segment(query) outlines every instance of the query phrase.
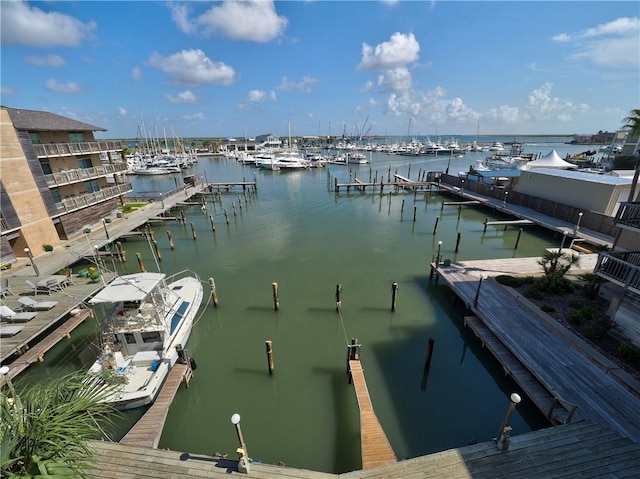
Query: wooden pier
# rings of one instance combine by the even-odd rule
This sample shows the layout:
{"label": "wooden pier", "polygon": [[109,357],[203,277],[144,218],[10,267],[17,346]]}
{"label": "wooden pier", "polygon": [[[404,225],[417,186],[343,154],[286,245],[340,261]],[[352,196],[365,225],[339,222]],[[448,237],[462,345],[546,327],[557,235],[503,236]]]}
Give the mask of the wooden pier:
{"label": "wooden pier", "polygon": [[150,448],[157,448],[171,403],[182,381],[187,385],[190,378],[191,370],[188,364],[184,364],[176,363],[172,368],[162,388],[153,404],[144,415],[120,441],[120,444],[132,446],[140,446]]}
{"label": "wooden pier", "polygon": [[352,377],[360,411],[361,444],[362,456],[362,465],[363,469],[367,469],[391,463],[395,463],[397,460],[394,452],[375,414],[369,394],[362,366],[359,360],[349,360],[349,369]]}
{"label": "wooden pier", "polygon": [[[640,394],[632,392],[628,386],[621,384],[623,377],[612,371],[616,365],[603,367],[604,363],[595,361],[596,351],[577,337],[568,340],[566,331],[560,331],[554,320],[537,308],[532,308],[526,300],[510,294],[503,286],[491,279],[480,282],[482,273],[505,274],[524,274],[533,258],[525,258],[520,260],[516,259],[507,267],[505,260],[500,260],[499,265],[491,266],[489,260],[486,270],[479,266],[480,262],[455,263],[448,266],[441,264],[435,265],[438,276],[443,277],[456,294],[491,333],[496,337],[505,349],[497,350],[496,359],[503,362],[503,366],[515,372],[515,368],[502,352],[508,350],[567,412],[570,416],[574,405],[578,407],[574,417],[595,422],[637,442],[640,442]],[[523,376],[519,376],[522,383],[527,379]],[[546,416],[550,410],[544,410]]]}

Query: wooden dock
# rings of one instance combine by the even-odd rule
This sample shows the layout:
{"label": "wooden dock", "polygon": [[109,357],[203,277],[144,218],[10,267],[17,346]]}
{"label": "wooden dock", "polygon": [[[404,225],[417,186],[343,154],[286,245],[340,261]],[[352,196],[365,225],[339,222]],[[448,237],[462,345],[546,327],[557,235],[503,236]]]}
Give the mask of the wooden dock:
{"label": "wooden dock", "polygon": [[349,366],[350,372],[352,377],[360,411],[361,444],[362,456],[362,465],[363,469],[367,469],[391,463],[395,463],[397,460],[394,452],[378,420],[373,408],[369,394],[362,366],[360,360],[349,360]]}
{"label": "wooden dock", "polygon": [[[627,478],[638,477],[637,472],[640,468],[640,444],[624,439],[600,425],[584,421],[511,436],[509,450],[499,451],[493,440],[399,461],[374,468],[335,474],[262,463],[252,463],[249,473],[238,473],[237,460],[195,453],[127,446],[99,440],[91,443],[95,454],[88,477],[99,479],[170,478],[191,478],[224,479],[231,477],[240,477],[248,479],[400,479],[416,478],[427,479],[455,478],[470,479],[519,478],[535,479],[587,477]],[[215,434],[210,438],[215,444]]]}
{"label": "wooden dock", "polygon": [[187,385],[191,371],[188,364],[184,364],[176,363],[172,368],[161,390],[153,404],[144,415],[121,440],[120,444],[132,446],[138,446],[150,448],[157,448],[171,403],[180,385],[184,381]]}
{"label": "wooden dock", "polygon": [[[635,441],[640,441],[640,397],[621,385],[619,381],[593,361],[587,344],[576,339],[570,341],[549,320],[548,315],[537,308],[531,308],[525,299],[520,300],[507,292],[505,288],[492,279],[485,280],[479,288],[479,276],[485,272],[482,268],[468,264],[454,263],[449,266],[437,265],[437,274],[445,279],[451,288],[483,324],[552,396],[563,404],[572,404],[578,407],[577,416],[599,424]],[[498,266],[486,266],[489,271],[502,270],[497,274],[524,273],[530,260],[525,258],[520,267],[517,260],[512,262],[508,272],[503,259]]]}

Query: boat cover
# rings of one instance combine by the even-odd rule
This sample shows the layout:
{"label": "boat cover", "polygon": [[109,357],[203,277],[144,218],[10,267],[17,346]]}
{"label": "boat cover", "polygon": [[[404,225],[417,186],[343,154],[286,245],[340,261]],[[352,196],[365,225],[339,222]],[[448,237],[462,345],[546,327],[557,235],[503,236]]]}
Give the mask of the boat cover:
{"label": "boat cover", "polygon": [[89,301],[90,304],[106,303],[110,303],[122,301],[141,301],[164,279],[165,275],[161,273],[147,272],[143,272],[117,277]]}

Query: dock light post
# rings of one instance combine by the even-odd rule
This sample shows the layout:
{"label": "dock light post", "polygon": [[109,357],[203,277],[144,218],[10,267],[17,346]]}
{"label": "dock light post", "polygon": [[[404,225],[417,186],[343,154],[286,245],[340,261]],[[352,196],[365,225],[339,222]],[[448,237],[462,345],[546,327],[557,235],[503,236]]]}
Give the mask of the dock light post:
{"label": "dock light post", "polygon": [[481,288],[483,281],[487,279],[487,275],[483,273],[480,277],[477,288],[473,303],[473,306],[476,307],[478,303]]}
{"label": "dock light post", "polygon": [[505,208],[506,208],[507,199],[508,191],[505,191],[504,194],[502,205],[503,210]]}
{"label": "dock light post", "polygon": [[464,184],[465,180],[463,178],[461,181],[461,186],[460,193],[462,194],[464,190]]}
{"label": "dock light post", "polygon": [[510,403],[507,412],[498,432],[496,439],[496,443],[499,450],[503,451],[508,449],[510,443],[509,436],[512,428],[508,425],[510,418],[518,403],[521,402],[521,398],[519,394],[513,392],[510,397]]}
{"label": "dock light post", "polygon": [[560,253],[562,253],[562,251],[568,232],[566,231],[564,231],[562,241],[560,247]]}
{"label": "dock light post", "polygon": [[441,251],[442,241],[438,241],[438,245],[436,261],[436,265],[439,265],[441,261]]}
{"label": "dock light post", "polygon": [[239,455],[238,467],[238,471],[244,473],[248,473],[250,468],[249,467],[248,454],[245,442],[242,433],[240,423],[241,417],[239,413],[234,413],[231,418],[231,421],[235,426],[240,446],[236,451]]}
{"label": "dock light post", "polygon": [[26,253],[35,272],[36,276],[40,276],[40,273],[38,268],[36,264],[35,263],[34,258],[29,248],[28,247],[24,248],[24,250],[25,254]]}
{"label": "dock light post", "polygon": [[576,235],[579,230],[581,221],[583,216],[583,212],[579,212],[578,217],[578,219],[574,228],[574,235]]}

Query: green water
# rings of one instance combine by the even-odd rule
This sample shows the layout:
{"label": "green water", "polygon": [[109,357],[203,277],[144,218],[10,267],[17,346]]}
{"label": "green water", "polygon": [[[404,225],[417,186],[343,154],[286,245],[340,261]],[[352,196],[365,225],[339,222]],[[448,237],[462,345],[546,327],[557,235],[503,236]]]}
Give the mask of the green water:
{"label": "green water", "polygon": [[[348,170],[342,166],[299,172],[266,172],[225,160],[201,158],[195,169],[212,183],[257,178],[259,192],[245,196],[241,190],[223,193],[221,202],[208,199],[206,212],[197,207],[184,208],[188,224],[168,223],[153,226],[162,255],[161,270],[169,274],[189,267],[205,281],[212,276],[217,286],[219,308],[204,304],[187,348],[199,365],[189,388],[180,388],[170,411],[159,447],[198,454],[234,453],[239,444],[230,417],[238,411],[249,454],[254,460],[328,472],[343,472],[361,468],[358,408],[354,391],[345,374],[347,342],[356,337],[362,346],[361,358],[374,408],[399,460],[493,438],[509,404],[508,394],[519,389],[461,324],[466,309],[454,301],[447,286],[429,282],[429,263],[441,240],[443,258],[458,260],[540,255],[560,240],[539,229],[526,228],[515,251],[517,230],[490,229],[483,235],[483,221],[493,213],[473,207],[441,209],[442,196],[434,195],[429,199],[409,193],[380,194],[353,192],[336,195],[327,188],[327,170],[341,181],[348,179]],[[63,342],[26,375],[32,379],[77,368],[81,345],[94,339],[91,322],[75,333],[73,346]],[[372,168],[386,174],[388,164],[405,175],[410,161],[414,179],[419,169],[443,170],[446,162],[379,155]],[[544,420],[525,398],[510,421],[516,435],[545,425]],[[155,269],[150,246],[140,239],[123,243],[130,261],[117,267],[120,272],[137,271],[135,253],[141,253],[148,270]],[[168,190],[173,186],[173,178],[133,178],[137,191]],[[276,370],[271,377],[268,372],[264,341],[272,340]],[[436,340],[429,375],[423,375],[428,339]],[[120,436],[143,411],[132,411],[121,420]],[[279,284],[280,310],[273,310],[272,282]],[[399,284],[396,312],[391,312],[391,283]],[[335,311],[336,284],[342,285],[342,311]],[[359,177],[368,178],[369,166],[353,166]],[[171,231],[177,249],[170,250],[166,231]],[[457,233],[462,235],[460,253],[454,253]],[[432,234],[436,217],[440,215],[438,233]],[[216,231],[211,230],[209,214],[214,216]],[[191,222],[197,230],[197,240],[192,239]],[[223,210],[227,210],[231,222],[226,225]]]}

